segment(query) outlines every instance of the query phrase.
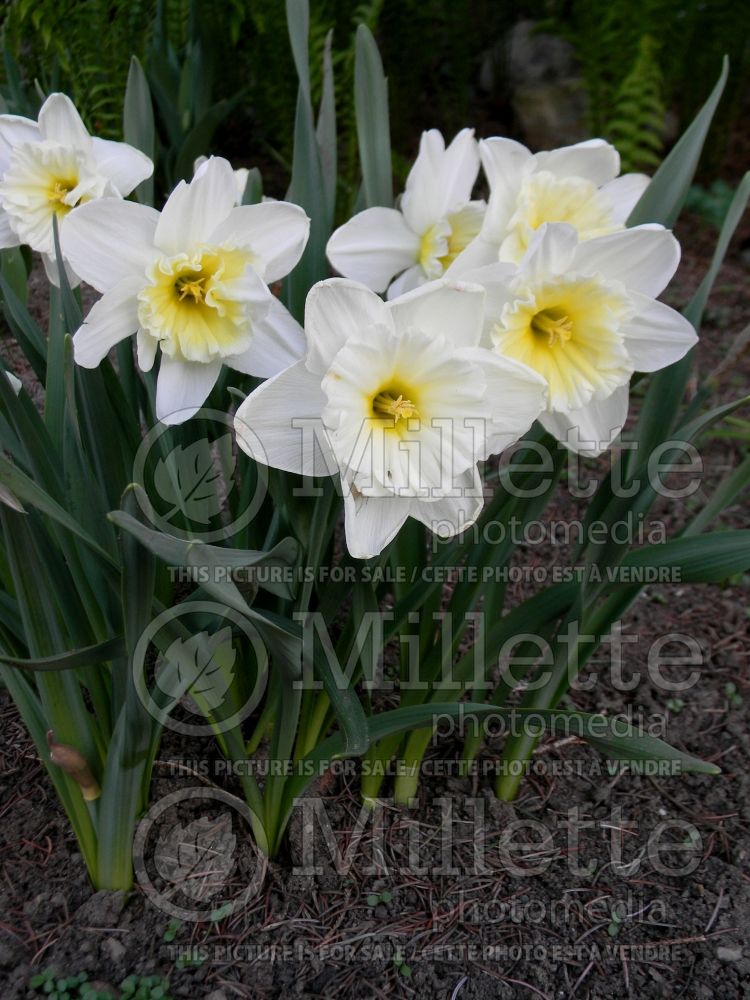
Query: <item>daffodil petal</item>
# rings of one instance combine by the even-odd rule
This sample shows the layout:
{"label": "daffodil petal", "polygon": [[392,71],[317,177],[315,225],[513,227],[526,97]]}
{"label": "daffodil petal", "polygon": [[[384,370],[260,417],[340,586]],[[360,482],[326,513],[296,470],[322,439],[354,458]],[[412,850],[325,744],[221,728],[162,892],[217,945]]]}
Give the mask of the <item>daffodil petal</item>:
{"label": "daffodil petal", "polygon": [[111,348],[134,333],[138,327],[137,312],[137,293],[140,287],[137,279],[125,278],[96,302],[73,337],[74,359],[77,364],[86,368],[95,368],[107,355]]}
{"label": "daffodil petal", "polygon": [[637,311],[635,316],[622,327],[626,346],[636,371],[653,372],[668,366],[681,359],[699,341],[693,325],[683,316],[667,305],[640,294],[631,292],[630,297]]}
{"label": "daffodil petal", "polygon": [[559,177],[577,176],[589,180],[597,186],[601,186],[613,180],[618,175],[620,167],[620,157],[614,146],[602,139],[592,139],[550,151],[542,151],[534,154],[535,169],[548,171]]}
{"label": "daffodil petal", "polygon": [[357,214],[333,233],[327,245],[326,252],[332,267],[344,276],[360,282],[377,292],[384,292],[394,276],[415,264],[419,253],[420,241],[418,236],[407,224],[401,212],[391,208],[373,207]]}
{"label": "daffodil petal", "polygon": [[247,397],[238,409],[235,418],[235,429],[239,444],[248,455],[265,465],[304,475],[334,475],[338,467],[327,441],[321,418],[326,399],[321,387],[320,378],[309,371],[301,361],[264,383]]}
{"label": "daffodil petal", "polygon": [[225,358],[225,363],[236,370],[264,378],[272,377],[292,365],[304,356],[306,343],[303,329],[279,300],[271,295],[268,310],[262,318],[252,322],[252,339],[250,347],[241,355]]}
{"label": "daffodil petal", "polygon": [[462,278],[467,281],[471,281],[471,272],[498,262],[498,245],[487,239],[480,233],[456,258],[445,273],[446,278]]}
{"label": "daffodil petal", "polygon": [[405,331],[414,326],[430,335],[444,337],[457,347],[474,347],[479,343],[483,326],[485,291],[480,285],[441,279],[414,290],[388,303],[396,331]]}
{"label": "daffodil petal", "polygon": [[334,357],[350,337],[357,331],[373,325],[393,326],[390,312],[383,301],[373,292],[364,286],[344,278],[333,278],[317,283],[310,291],[306,300],[305,325],[308,341],[307,365],[310,370],[323,374],[329,367]]}
{"label": "daffodil petal", "polygon": [[42,138],[55,141],[67,146],[72,146],[79,149],[86,150],[90,149],[92,140],[81,118],[72,101],[63,93],[54,93],[46,99],[39,112],[38,119],[39,131]]}
{"label": "daffodil petal", "polygon": [[140,327],[137,332],[137,353],[138,365],[142,371],[147,372],[152,369],[156,356],[158,345],[158,340]]}
{"label": "daffodil petal", "polygon": [[644,174],[634,173],[628,173],[616,178],[603,186],[600,191],[609,199],[613,206],[613,220],[617,223],[625,224],[633,209],[650,183],[650,177]]}
{"label": "daffodil petal", "polygon": [[344,497],[346,542],[348,550],[354,558],[369,559],[380,553],[395,537],[410,513],[410,503],[407,499],[395,497],[355,496],[347,490]]}
{"label": "daffodil petal", "polygon": [[520,269],[527,280],[534,281],[540,280],[549,275],[562,275],[569,271],[574,261],[578,245],[578,234],[574,227],[565,223],[545,223],[536,231],[520,264]]}
{"label": "daffodil petal", "polygon": [[462,129],[446,149],[441,133],[433,129],[422,134],[419,153],[406,182],[406,187],[401,203],[401,209],[408,224],[415,233],[422,234],[444,217],[453,209],[469,201],[480,165],[477,143],[472,129]]}
{"label": "daffodil petal", "polygon": [[626,421],[629,407],[629,383],[619,387],[608,397],[602,400],[594,400],[579,410],[566,412],[542,413],[539,418],[541,424],[562,443],[571,450],[589,457],[595,457],[609,448],[619,434]]}
{"label": "daffodil petal", "polygon": [[183,361],[162,353],[157,380],[156,407],[156,415],[161,422],[169,425],[182,423],[194,415],[206,401],[219,376],[222,366],[221,360],[207,363]]}
{"label": "daffodil petal", "polygon": [[531,164],[532,154],[525,146],[513,140],[498,137],[479,141],[479,151],[482,164],[490,186],[491,193],[481,235],[489,242],[500,245],[509,221],[515,210],[518,193],[525,172]]}
{"label": "daffodil petal", "polygon": [[4,173],[8,166],[12,150],[17,145],[23,143],[36,142],[40,140],[39,128],[36,122],[21,116],[9,115],[0,115],[0,176]]}
{"label": "daffodil petal", "polygon": [[170,195],[160,215],[154,238],[155,245],[166,255],[175,255],[207,242],[219,223],[228,217],[234,207],[235,185],[233,169],[227,160],[212,156],[198,176],[189,183],[181,181]]}
{"label": "daffodil petal", "polygon": [[[41,253],[41,257],[47,278],[53,286],[60,287],[60,276],[58,264],[56,257],[51,254],[45,253]],[[81,279],[75,272],[67,259],[64,259],[64,266],[66,275],[69,285],[73,288],[77,287],[80,283]]]}
{"label": "daffodil petal", "polygon": [[458,132],[446,149],[442,160],[439,178],[444,194],[444,202],[446,214],[454,208],[469,201],[480,167],[480,162],[477,142],[474,136],[474,129],[465,128]]}
{"label": "daffodil petal", "polygon": [[153,163],[147,155],[134,147],[125,143],[93,137],[93,151],[99,172],[107,177],[120,194],[125,197],[131,193],[137,185],[152,175],[154,167]]}
{"label": "daffodil petal", "polygon": [[487,450],[483,457],[498,453],[508,447],[527,431],[540,414],[546,403],[547,385],[544,378],[525,364],[482,348],[475,348],[461,352],[460,356],[472,360],[481,368],[486,381],[487,425]]}
{"label": "daffodil petal", "polygon": [[106,292],[126,277],[140,275],[145,284],[145,271],[156,255],[153,240],[159,217],[158,211],[150,207],[113,198],[91,201],[75,209],[65,220],[61,233],[61,243],[64,255],[81,278],[100,292]]}
{"label": "daffodil petal", "polygon": [[427,280],[420,265],[415,265],[406,270],[393,281],[388,288],[387,293],[387,298],[389,301],[394,299],[424,285]]}
{"label": "daffodil petal", "polygon": [[20,245],[20,241],[11,224],[10,219],[7,213],[0,209],[0,249],[16,247]]}
{"label": "daffodil petal", "polygon": [[283,278],[295,267],[302,255],[309,235],[310,221],[302,208],[291,203],[278,201],[268,201],[252,205],[234,207],[210,234],[209,243],[232,245],[247,250],[260,260],[262,277],[269,284]]}
{"label": "daffodil petal", "polygon": [[414,499],[409,501],[409,514],[420,521],[434,534],[442,538],[452,537],[469,527],[478,519],[484,505],[483,486],[476,467],[472,467],[456,479],[459,495],[455,497],[440,497],[433,500],[424,500]]}
{"label": "daffodil petal", "polygon": [[674,275],[680,260],[680,245],[671,232],[658,225],[648,224],[583,242],[578,245],[572,266],[574,270],[590,274],[598,274],[606,279],[620,281],[629,289],[654,297],[661,293]]}
{"label": "daffodil petal", "polygon": [[[463,281],[481,285],[485,290],[485,304],[482,333],[480,339],[480,346],[491,349],[493,345],[491,331],[506,305],[512,302],[517,297],[510,285],[517,272],[516,266],[508,263],[495,262],[469,269],[461,276]],[[453,276],[450,270],[446,276],[450,280]]]}

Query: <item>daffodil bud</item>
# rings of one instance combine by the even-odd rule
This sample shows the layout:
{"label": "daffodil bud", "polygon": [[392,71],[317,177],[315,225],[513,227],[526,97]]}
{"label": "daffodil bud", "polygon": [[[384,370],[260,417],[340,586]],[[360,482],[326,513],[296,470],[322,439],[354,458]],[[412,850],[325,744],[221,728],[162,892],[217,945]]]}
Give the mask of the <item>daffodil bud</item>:
{"label": "daffodil bud", "polygon": [[50,752],[50,760],[59,767],[79,785],[83,796],[86,801],[94,801],[101,795],[101,788],[94,777],[84,756],[74,747],[56,742],[53,731],[49,730],[47,734],[47,741]]}

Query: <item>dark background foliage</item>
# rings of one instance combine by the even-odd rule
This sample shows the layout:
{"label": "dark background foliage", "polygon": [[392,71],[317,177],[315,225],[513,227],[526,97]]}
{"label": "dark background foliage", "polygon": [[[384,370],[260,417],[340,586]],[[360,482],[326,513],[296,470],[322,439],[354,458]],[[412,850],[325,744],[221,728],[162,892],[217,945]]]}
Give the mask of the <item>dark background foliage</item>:
{"label": "dark background foliage", "polygon": [[[620,148],[626,169],[651,169],[663,155],[664,147],[690,119],[717,76],[722,55],[729,54],[732,70],[728,91],[710,140],[704,168],[715,174],[727,157],[729,133],[741,112],[750,76],[750,5],[732,0],[399,0],[311,0],[311,58],[314,98],[320,87],[322,53],[330,31],[340,123],[339,140],[343,183],[355,184],[357,169],[351,93],[356,25],[364,22],[376,35],[389,79],[395,173],[403,180],[421,131],[434,125],[450,135],[469,122],[481,133],[523,136],[512,94],[518,82],[509,66],[510,41],[519,22],[532,20],[533,30],[565,40],[572,48],[575,70],[587,97],[584,111],[586,132],[610,137]],[[175,127],[174,116],[186,117],[184,92],[192,88],[200,95],[204,112],[221,104],[210,132],[212,148],[239,163],[260,163],[271,193],[288,173],[297,84],[287,36],[285,3],[277,0],[7,0],[0,15],[5,47],[3,91],[7,110],[32,114],[42,95],[58,87],[71,94],[91,128],[103,135],[120,136],[123,96],[131,54],[144,64],[159,108],[161,132]],[[194,121],[176,123],[186,132]]]}

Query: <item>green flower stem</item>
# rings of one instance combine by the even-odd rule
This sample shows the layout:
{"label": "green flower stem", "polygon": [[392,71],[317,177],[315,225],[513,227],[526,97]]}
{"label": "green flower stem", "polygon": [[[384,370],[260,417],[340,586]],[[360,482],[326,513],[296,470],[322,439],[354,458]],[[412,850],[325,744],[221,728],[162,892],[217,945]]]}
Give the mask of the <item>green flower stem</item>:
{"label": "green flower stem", "polygon": [[434,730],[430,728],[415,730],[407,739],[406,746],[402,756],[394,782],[394,798],[396,803],[400,805],[408,805],[412,799],[416,798],[419,784],[421,765],[425,753],[433,737]]}
{"label": "green flower stem", "polygon": [[[389,560],[394,573],[394,599],[396,604],[408,597],[413,584],[400,578],[400,569],[417,571],[426,565],[426,533],[424,525],[410,518],[381,558],[381,566]],[[363,757],[361,780],[361,792],[365,803],[372,804],[378,798],[389,764],[403,742],[403,734],[389,736],[371,745]],[[402,687],[401,704],[405,704],[409,692],[403,686],[409,674],[411,655],[408,642],[403,640],[418,634],[420,638],[420,658],[432,639],[435,624],[432,619],[432,607],[438,607],[441,597],[441,587],[428,592],[421,607],[420,622],[411,622],[399,630],[399,647],[400,679]]]}
{"label": "green flower stem", "polygon": [[[444,676],[454,683],[453,663],[469,624],[468,616],[476,607],[484,606],[484,622],[493,622],[498,617],[504,603],[504,587],[492,581],[483,581],[481,576],[473,583],[455,587],[448,609],[453,618],[451,625],[453,632],[450,644],[443,648],[442,638],[438,637],[420,674],[421,679],[429,682],[429,691],[417,693],[416,699],[402,697],[402,705],[429,700],[436,688],[440,688],[442,701],[458,701],[471,686],[471,676],[459,686],[446,687],[441,683]],[[517,485],[525,491],[533,491],[536,495],[529,498],[508,495],[500,488],[480,523],[486,524],[491,518],[507,526],[515,516],[521,526],[540,514],[553,492],[565,462],[565,452],[547,435],[540,435],[539,440],[555,456],[551,469],[526,471],[517,476]],[[408,737],[403,763],[395,779],[394,793],[397,803],[405,804],[416,795],[422,759],[430,741],[431,732],[417,731]],[[507,531],[503,541],[493,546],[486,537],[469,552],[467,564],[480,570],[485,566],[497,569],[507,565],[513,551],[512,535]],[[521,455],[522,464],[536,456],[536,452],[529,449]],[[489,666],[485,662],[484,675]]]}
{"label": "green flower stem", "polygon": [[[296,609],[299,614],[307,614],[314,593],[315,583],[321,563],[328,547],[338,518],[338,497],[332,483],[326,482],[321,488],[322,492],[315,499],[305,546],[307,567]],[[299,759],[304,756],[311,745],[309,730],[313,725],[314,706],[318,692],[312,689],[306,689],[302,694],[299,724],[294,759]]]}
{"label": "green flower stem", "polygon": [[[642,588],[638,585],[617,590],[598,608],[586,615],[574,610],[563,622],[560,631],[571,621],[581,620],[580,637],[576,642],[558,643],[549,679],[543,687],[528,694],[521,702],[521,709],[542,710],[556,707],[581,669],[588,661],[612,626],[628,609]],[[507,740],[501,760],[501,766],[496,783],[496,795],[505,802],[514,800],[539,738],[521,733]]]}
{"label": "green flower stem", "polygon": [[[240,782],[245,800],[252,813],[252,830],[257,846],[268,856],[271,848],[265,821],[265,804],[255,776],[241,765],[238,769]],[[217,732],[217,739],[225,756],[230,760],[241,764],[246,756],[245,745],[240,728],[236,727],[228,732]]]}
{"label": "green flower stem", "polygon": [[[309,709],[307,718],[304,724],[304,731],[301,724],[301,736],[304,732],[304,739],[298,740],[296,749],[297,759],[301,759],[311,752],[320,741],[331,704],[330,700],[325,692],[317,692],[317,697],[308,701]],[[312,695],[314,692],[305,692],[306,695]]]}
{"label": "green flower stem", "polygon": [[[271,761],[284,761],[293,759],[293,752],[300,714],[301,692],[291,679],[284,678],[285,682],[279,693],[278,714],[269,757]],[[280,847],[285,828],[282,807],[287,778],[281,774],[269,774],[264,788],[263,801],[269,857],[274,857]]]}
{"label": "green flower stem", "polygon": [[371,805],[378,799],[388,766],[402,744],[403,738],[402,734],[386,737],[370,746],[363,757],[361,781],[361,792],[364,802]]}
{"label": "green flower stem", "polygon": [[[298,678],[283,674],[269,695],[271,706],[268,717],[274,719],[270,760],[286,761],[301,759],[310,740],[310,732],[318,723],[315,711],[315,698],[318,692],[310,690],[301,691]],[[316,497],[303,541],[308,568],[314,571],[306,574],[296,608],[298,614],[307,614],[313,595],[318,569],[327,550],[338,519],[339,499],[332,482],[322,481],[320,495]],[[280,847],[285,828],[282,806],[287,778],[282,774],[268,774],[263,793],[263,805],[269,856],[273,857]]]}
{"label": "green flower stem", "polygon": [[[255,753],[263,740],[269,733],[275,721],[275,707],[273,698],[267,697],[263,709],[250,737],[246,742],[245,751],[246,757]],[[269,678],[269,684],[272,684],[272,678]]]}

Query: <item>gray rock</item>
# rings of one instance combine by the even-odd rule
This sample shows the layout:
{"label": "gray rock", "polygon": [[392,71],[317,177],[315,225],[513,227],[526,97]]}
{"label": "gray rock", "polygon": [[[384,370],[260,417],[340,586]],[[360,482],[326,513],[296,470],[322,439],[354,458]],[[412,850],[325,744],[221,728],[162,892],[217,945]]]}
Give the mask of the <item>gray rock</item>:
{"label": "gray rock", "polygon": [[526,144],[533,150],[550,149],[572,144],[588,137],[586,121],[587,96],[581,79],[572,78],[551,83],[516,87],[512,94],[512,105]]}
{"label": "gray rock", "polygon": [[491,93],[497,89],[500,76],[504,76],[516,118],[525,142],[534,150],[555,148],[589,138],[586,123],[587,97],[584,85],[576,66],[574,48],[567,40],[537,30],[537,21],[525,20],[517,23],[505,38],[485,54],[480,73],[480,86]]}
{"label": "gray rock", "polygon": [[126,894],[122,892],[113,892],[101,890],[90,897],[76,912],[76,920],[80,925],[92,927],[109,927],[117,925],[126,901]]}
{"label": "gray rock", "polygon": [[736,962],[741,961],[743,954],[742,947],[733,947],[721,946],[716,949],[717,958],[721,961],[728,962]]}
{"label": "gray rock", "polygon": [[0,968],[8,968],[14,965],[16,960],[16,955],[13,948],[6,942],[0,940]]}
{"label": "gray rock", "polygon": [[575,75],[575,56],[573,46],[563,38],[538,30],[538,23],[532,20],[524,20],[518,22],[509,33],[506,44],[508,48],[508,74],[510,83],[514,87],[561,80]]}
{"label": "gray rock", "polygon": [[118,964],[122,962],[127,952],[126,946],[116,937],[111,937],[104,940],[102,944],[102,950],[114,964]]}

